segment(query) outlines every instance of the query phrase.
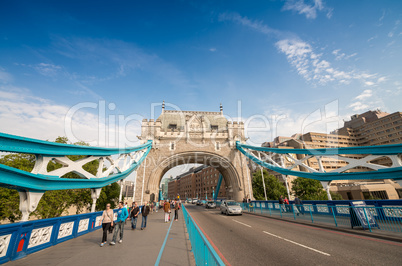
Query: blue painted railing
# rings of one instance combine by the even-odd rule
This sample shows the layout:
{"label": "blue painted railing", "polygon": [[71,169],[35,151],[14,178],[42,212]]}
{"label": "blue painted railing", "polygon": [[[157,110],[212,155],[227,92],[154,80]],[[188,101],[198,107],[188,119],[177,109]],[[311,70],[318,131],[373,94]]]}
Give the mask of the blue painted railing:
{"label": "blue painted railing", "polygon": [[192,250],[195,259],[196,265],[225,265],[219,256],[209,242],[197,224],[191,216],[186,209],[183,204],[183,216],[185,220],[190,240],[192,246]]}
{"label": "blue painted railing", "polygon": [[[378,230],[391,232],[400,234],[402,231],[402,200],[365,200],[366,207],[353,207],[349,206],[349,201],[345,201],[303,201],[303,205],[295,205],[291,200],[290,205],[285,205],[281,207],[278,201],[253,201],[250,203],[242,203],[243,210],[258,214],[270,216],[279,216],[283,218],[287,218],[297,220],[303,220],[315,223],[319,222],[333,225],[337,227],[350,227],[357,221],[354,221],[350,214],[355,208],[359,208],[363,210],[363,212],[370,213],[375,219],[379,225]],[[370,232],[374,228],[369,228]]]}
{"label": "blue painted railing", "polygon": [[[0,225],[0,264],[13,260],[22,258],[30,254],[47,248],[88,233],[101,228],[101,218],[103,211],[90,213],[69,216],[15,223],[12,224]],[[115,209],[114,220],[117,218]]]}

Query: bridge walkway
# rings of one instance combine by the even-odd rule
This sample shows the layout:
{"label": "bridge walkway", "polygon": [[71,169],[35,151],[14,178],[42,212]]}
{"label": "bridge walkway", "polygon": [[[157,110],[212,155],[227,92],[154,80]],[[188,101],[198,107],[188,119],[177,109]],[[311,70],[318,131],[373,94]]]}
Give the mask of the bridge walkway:
{"label": "bridge walkway", "polygon": [[[67,266],[78,266],[82,265],[89,266],[94,265],[98,266],[131,265],[155,265],[162,248],[162,254],[160,258],[159,265],[195,265],[194,257],[191,251],[191,245],[186,232],[186,227],[181,210],[179,214],[179,221],[172,221],[171,227],[169,232],[170,223],[164,223],[164,214],[161,209],[156,213],[150,214],[148,218],[147,228],[144,230],[140,230],[141,222],[141,214],[138,220],[136,230],[131,230],[131,223],[127,221],[124,232],[123,243],[118,243],[114,246],[107,245],[100,247],[102,236],[102,231],[101,229],[35,253],[29,255],[24,258],[6,263],[7,266],[27,265],[34,266],[50,265]],[[112,239],[112,234],[108,234],[108,244]],[[172,220],[174,216],[172,212],[171,216]],[[167,238],[165,245],[162,245]]]}

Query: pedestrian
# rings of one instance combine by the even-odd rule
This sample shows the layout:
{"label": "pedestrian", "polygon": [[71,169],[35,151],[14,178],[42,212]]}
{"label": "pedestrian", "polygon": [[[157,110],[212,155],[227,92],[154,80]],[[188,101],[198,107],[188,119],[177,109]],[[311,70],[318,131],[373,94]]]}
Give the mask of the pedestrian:
{"label": "pedestrian", "polygon": [[286,207],[286,211],[289,212],[290,212],[290,208],[289,201],[286,196],[284,200],[283,200]]}
{"label": "pedestrian", "polygon": [[179,201],[175,200],[175,205],[174,203],[175,209],[175,218],[174,216],[175,221],[178,221],[178,213],[180,209],[180,205]]}
{"label": "pedestrian", "polygon": [[170,205],[168,201],[165,201],[163,208],[164,210],[164,219],[166,224],[169,220],[170,214]]}
{"label": "pedestrian", "polygon": [[150,212],[150,208],[148,203],[146,202],[145,202],[141,212],[142,213],[142,217],[141,230],[144,230],[146,228],[147,222],[147,217]]}
{"label": "pedestrian", "polygon": [[173,201],[169,200],[169,218],[168,216],[169,220],[168,220],[170,223],[171,216],[170,218],[171,209],[174,207],[172,202]]}
{"label": "pedestrian", "polygon": [[[128,205],[128,202],[126,202],[124,206],[124,208],[128,209],[127,210],[127,213],[130,213]],[[127,218],[124,222],[125,225],[127,220]]]}
{"label": "pedestrian", "polygon": [[132,230],[135,230],[136,229],[136,225],[139,213],[139,208],[136,202],[134,202],[133,205],[130,215],[131,221]]}
{"label": "pedestrian", "polygon": [[282,194],[279,198],[279,203],[280,207],[283,212],[286,212],[284,205],[284,202]]}
{"label": "pedestrian", "polygon": [[112,242],[110,242],[110,245],[115,245],[117,239],[117,235],[119,231],[120,233],[120,238],[119,243],[122,243],[123,239],[124,227],[124,223],[128,216],[128,213],[127,208],[124,207],[124,202],[122,201],[120,202],[119,203],[119,208],[117,212],[117,218],[115,227],[115,231],[114,233]]}
{"label": "pedestrian", "polygon": [[102,217],[102,225],[103,233],[102,242],[100,246],[103,247],[105,243],[106,245],[107,239],[107,235],[109,230],[112,225],[113,227],[113,211],[111,208],[111,204],[107,203],[106,208],[103,212]]}
{"label": "pedestrian", "polygon": [[300,212],[303,216],[304,214],[304,209],[302,205],[303,205],[302,201],[299,199],[297,195],[296,194],[294,201],[295,204],[298,211],[297,216],[298,214],[298,217]]}

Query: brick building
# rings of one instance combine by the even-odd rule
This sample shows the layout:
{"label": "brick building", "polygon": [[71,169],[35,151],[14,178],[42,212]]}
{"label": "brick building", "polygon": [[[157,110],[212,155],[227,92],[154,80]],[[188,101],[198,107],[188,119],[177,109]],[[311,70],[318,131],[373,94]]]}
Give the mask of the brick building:
{"label": "brick building", "polygon": [[[219,171],[213,167],[203,165],[201,166],[192,168],[188,171],[178,176],[172,181],[168,183],[168,199],[174,199],[179,195],[181,199],[193,198],[206,199],[213,199],[213,192],[216,188],[218,182],[219,176]],[[219,192],[218,198],[223,198],[227,197],[226,192],[227,188],[223,179]]]}

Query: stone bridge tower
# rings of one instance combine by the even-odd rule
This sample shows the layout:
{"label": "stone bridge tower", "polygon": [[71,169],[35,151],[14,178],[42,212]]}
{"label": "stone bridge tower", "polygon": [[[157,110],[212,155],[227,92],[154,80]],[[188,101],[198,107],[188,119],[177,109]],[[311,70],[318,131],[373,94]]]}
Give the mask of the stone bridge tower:
{"label": "stone bridge tower", "polygon": [[153,147],[146,159],[137,171],[134,200],[140,203],[146,201],[157,199],[161,180],[164,174],[170,169],[179,165],[191,163],[202,164],[215,167],[223,176],[227,189],[227,197],[239,201],[246,197],[252,197],[252,189],[250,173],[246,159],[236,148],[236,141],[245,142],[244,122],[230,122],[223,115],[222,104],[219,112],[184,111],[166,110],[163,102],[161,115],[155,120],[143,119],[140,139],[142,144],[149,140],[153,140]]}

